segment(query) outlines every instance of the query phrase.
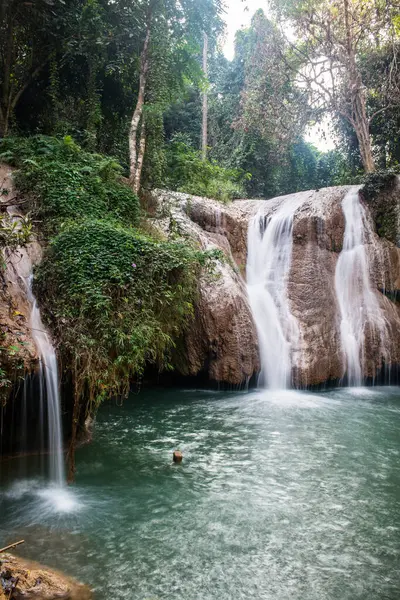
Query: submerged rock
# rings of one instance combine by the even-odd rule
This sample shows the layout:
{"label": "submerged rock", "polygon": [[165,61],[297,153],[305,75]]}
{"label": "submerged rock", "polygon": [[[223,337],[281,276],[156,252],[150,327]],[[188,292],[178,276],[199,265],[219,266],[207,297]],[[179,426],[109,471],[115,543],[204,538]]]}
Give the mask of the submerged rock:
{"label": "submerged rock", "polygon": [[3,554],[0,558],[0,600],[83,600],[91,600],[92,594],[88,587],[65,575],[55,570],[42,566],[37,563],[8,554]]}

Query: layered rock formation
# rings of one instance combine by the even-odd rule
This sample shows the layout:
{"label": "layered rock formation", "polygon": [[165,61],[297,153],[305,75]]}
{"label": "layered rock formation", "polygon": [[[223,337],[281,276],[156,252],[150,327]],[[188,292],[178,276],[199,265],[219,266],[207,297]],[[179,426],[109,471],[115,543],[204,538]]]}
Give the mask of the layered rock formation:
{"label": "layered rock formation", "polygon": [[[256,215],[267,223],[271,216],[289,199],[296,197],[300,203],[294,214],[292,256],[287,285],[290,308],[298,323],[300,334],[297,344],[292,349],[292,383],[299,387],[316,385],[331,381],[338,381],[344,376],[345,364],[340,335],[340,313],[335,288],[335,273],[338,257],[342,249],[345,225],[341,203],[349,188],[339,187],[312,191],[266,201],[256,200],[238,200],[226,206],[211,200],[172,192],[156,191],[151,194],[148,207],[153,217],[153,222],[168,235],[188,236],[197,241],[202,248],[220,248],[227,259],[217,267],[217,274],[212,277],[204,275],[199,283],[200,297],[197,304],[195,321],[191,324],[186,338],[187,362],[183,371],[192,374],[206,372],[211,379],[238,385],[259,371],[257,336],[246,293],[245,280],[248,222]],[[378,341],[374,331],[365,331],[364,377],[376,377],[384,366],[388,367],[400,365],[400,307],[396,300],[400,277],[400,251],[394,243],[373,233],[367,241],[366,247],[374,293],[384,315],[387,334],[385,356],[376,351]],[[391,194],[398,194],[398,188],[394,186]],[[370,220],[374,216],[366,206]]]}

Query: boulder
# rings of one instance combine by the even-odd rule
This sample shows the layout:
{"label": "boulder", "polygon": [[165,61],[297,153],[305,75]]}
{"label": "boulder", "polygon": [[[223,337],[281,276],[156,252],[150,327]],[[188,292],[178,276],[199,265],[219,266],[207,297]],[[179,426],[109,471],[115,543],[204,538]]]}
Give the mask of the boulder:
{"label": "boulder", "polygon": [[2,554],[0,557],[0,600],[91,600],[92,594],[88,587],[61,573],[55,570],[42,566],[37,563],[8,554]]}

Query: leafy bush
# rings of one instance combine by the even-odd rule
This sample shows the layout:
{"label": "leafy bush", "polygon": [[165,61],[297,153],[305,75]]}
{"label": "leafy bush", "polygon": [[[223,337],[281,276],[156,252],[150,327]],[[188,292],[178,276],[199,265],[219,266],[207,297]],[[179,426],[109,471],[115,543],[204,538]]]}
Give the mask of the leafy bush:
{"label": "leafy bush", "polygon": [[46,228],[56,228],[55,220],[75,219],[84,217],[102,218],[108,214],[132,224],[137,222],[139,214],[139,206],[138,199],[129,187],[120,182],[121,167],[114,159],[83,151],[69,136],[61,140],[42,136],[36,136],[29,138],[6,138],[0,141],[0,159],[20,168],[15,177],[16,184],[21,192],[29,193],[37,202],[37,217],[46,219]]}
{"label": "leafy bush", "polygon": [[218,165],[215,161],[203,160],[200,152],[194,149],[185,135],[181,134],[176,134],[168,145],[167,153],[168,171],[167,187],[175,190],[216,199],[226,203],[235,198],[243,198],[245,194],[242,182],[249,176],[236,169],[226,169]]}
{"label": "leafy bush", "polygon": [[400,242],[398,227],[399,212],[398,195],[395,193],[391,193],[395,187],[397,172],[393,169],[379,170],[364,176],[364,185],[361,190],[364,199],[369,203],[378,235],[387,239],[399,246]]}
{"label": "leafy bush", "polygon": [[388,190],[393,186],[398,172],[393,169],[389,169],[385,170],[378,170],[374,172],[366,174],[363,179],[363,184],[362,192],[364,199],[368,202],[372,201],[378,196],[380,192]]}
{"label": "leafy bush", "polygon": [[78,365],[81,377],[94,393],[117,393],[128,387],[130,376],[141,374],[147,362],[155,363],[161,368],[169,368],[168,358],[175,339],[181,332],[192,313],[198,270],[207,259],[206,255],[184,244],[155,241],[133,229],[128,229],[115,222],[100,220],[87,220],[69,225],[52,241],[36,274],[37,291],[48,314],[52,314],[53,328],[71,362]]}

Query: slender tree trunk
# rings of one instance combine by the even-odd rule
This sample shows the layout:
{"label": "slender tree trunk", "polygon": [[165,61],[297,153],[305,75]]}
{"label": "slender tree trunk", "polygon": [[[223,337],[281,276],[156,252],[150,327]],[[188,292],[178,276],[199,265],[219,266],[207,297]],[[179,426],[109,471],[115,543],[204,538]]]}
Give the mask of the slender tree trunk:
{"label": "slender tree trunk", "polygon": [[[208,130],[208,94],[207,89],[204,89],[202,103],[202,136],[201,140],[202,156],[203,160],[206,160],[207,156]],[[203,54],[203,71],[205,80],[207,80],[208,72],[207,56],[208,52],[208,37],[206,33],[204,33]]]}
{"label": "slender tree trunk", "polygon": [[1,106],[0,107],[0,138],[4,137],[5,123],[3,114]]}
{"label": "slender tree trunk", "polygon": [[349,4],[349,0],[343,0],[344,4],[344,10],[346,34],[347,57],[348,63],[347,68],[350,85],[350,94],[352,115],[351,121],[358,139],[360,152],[364,170],[368,173],[375,171],[375,165],[372,150],[371,139],[369,129],[369,121],[367,116],[365,92],[361,75],[358,68],[356,60],[355,43],[351,19],[351,14]]}
{"label": "slender tree trunk", "polygon": [[13,28],[11,11],[7,14],[7,10],[5,7],[3,16],[6,20],[5,29],[4,59],[0,103],[0,135],[5,137],[8,133],[10,115],[11,111],[11,73],[13,54]]}
{"label": "slender tree trunk", "polygon": [[138,96],[136,106],[132,117],[129,138],[130,166],[130,181],[132,188],[138,191],[140,188],[140,172],[137,178],[138,161],[137,138],[138,130],[143,111],[143,106],[144,106],[149,58],[149,48],[151,28],[151,19],[149,15],[147,23],[146,37],[141,55],[140,65],[139,88]]}
{"label": "slender tree trunk", "polygon": [[67,473],[67,482],[70,484],[74,482],[76,469],[75,464],[75,458],[76,442],[79,418],[80,408],[80,396],[78,392],[78,385],[77,381],[78,375],[76,367],[75,369],[74,392],[74,400],[72,418],[72,427],[71,436],[67,459],[68,470]]}
{"label": "slender tree trunk", "polygon": [[133,188],[135,193],[138,194],[140,190],[141,176],[144,158],[145,153],[146,141],[146,129],[145,118],[144,113],[142,117],[141,127],[141,131],[139,145],[139,149],[136,168],[134,185]]}
{"label": "slender tree trunk", "polygon": [[358,106],[356,105],[354,113],[354,126],[358,141],[362,161],[365,172],[369,173],[375,171],[375,164],[372,152],[371,139],[369,129],[369,125],[367,117],[361,113],[361,116],[358,111],[365,107],[365,100],[364,101],[364,106]]}

